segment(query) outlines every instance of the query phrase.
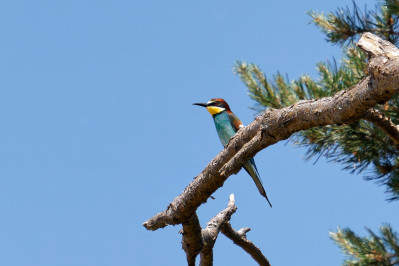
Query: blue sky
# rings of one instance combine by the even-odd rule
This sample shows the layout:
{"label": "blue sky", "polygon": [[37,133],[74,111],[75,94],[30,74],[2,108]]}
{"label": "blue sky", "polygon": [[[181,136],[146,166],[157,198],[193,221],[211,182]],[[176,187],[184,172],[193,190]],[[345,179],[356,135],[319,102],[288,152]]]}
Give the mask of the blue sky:
{"label": "blue sky", "polygon": [[[0,249],[1,265],[185,265],[185,255],[181,248],[180,225],[152,232],[145,230],[142,223],[166,207],[222,148],[209,113],[191,103],[203,102],[215,97],[224,97],[245,125],[253,120],[254,112],[248,108],[253,105],[243,85],[231,70],[235,60],[255,62],[270,76],[278,71],[289,74],[290,78],[306,73],[316,76],[315,65],[318,61],[341,57],[340,50],[324,41],[324,36],[309,23],[308,9],[328,11],[351,3],[347,1],[260,1],[3,1],[0,5],[0,69],[1,73],[0,122]],[[342,171],[339,164],[328,164],[322,159],[316,164],[303,161],[305,151],[283,142],[261,151],[255,159],[273,207],[269,207],[245,172],[232,176],[198,212],[202,226],[226,206],[230,193],[235,193],[238,209],[231,221],[234,228],[252,227],[247,237],[260,247],[273,265],[338,265],[344,256],[328,237],[328,231],[346,225],[365,235],[364,225],[376,231],[383,222],[389,222],[399,231],[398,202],[386,203],[383,188]],[[215,245],[214,265],[256,265],[249,256],[221,235]],[[359,5],[374,6],[375,1],[358,1]]]}

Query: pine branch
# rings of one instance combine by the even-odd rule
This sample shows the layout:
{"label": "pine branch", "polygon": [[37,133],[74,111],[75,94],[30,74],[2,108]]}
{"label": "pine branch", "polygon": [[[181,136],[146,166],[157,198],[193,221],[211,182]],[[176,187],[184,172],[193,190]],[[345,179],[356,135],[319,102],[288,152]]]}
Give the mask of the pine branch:
{"label": "pine branch", "polygon": [[[399,81],[399,50],[391,44],[367,32],[359,42],[359,46],[371,55],[369,66],[369,75],[352,88],[338,92],[332,97],[327,97],[315,100],[301,101],[291,106],[281,109],[269,109],[248,126],[238,131],[223,151],[209,163],[205,169],[189,184],[181,195],[175,198],[165,211],[154,216],[143,224],[148,230],[155,230],[170,225],[183,223],[193,215],[197,208],[209,198],[213,192],[220,188],[229,176],[238,172],[244,163],[261,150],[280,141],[288,138],[297,132],[315,127],[341,123],[350,123],[360,119],[366,111],[381,101],[386,102],[397,93],[397,85]],[[369,41],[375,44],[369,46]]]}
{"label": "pine branch", "polygon": [[398,16],[399,14],[399,1],[397,0],[383,0],[384,4],[391,15],[394,15]]}
{"label": "pine branch", "polygon": [[344,253],[348,255],[348,259],[343,263],[346,265],[378,265],[385,266],[398,265],[399,252],[398,254],[399,247],[398,236],[389,225],[384,225],[380,228],[381,236],[376,235],[375,233],[368,229],[370,236],[369,238],[357,236],[353,231],[348,228],[341,229],[339,228],[337,232],[330,232],[330,237],[341,249]]}
{"label": "pine branch", "polygon": [[[352,123],[340,123],[323,127],[317,127],[299,132],[293,136],[292,140],[298,145],[308,149],[306,159],[316,158],[316,162],[322,156],[326,157],[328,162],[337,162],[343,165],[343,169],[355,173],[360,173],[371,165],[375,175],[363,177],[367,180],[374,180],[381,184],[386,186],[386,191],[389,196],[388,201],[399,199],[399,171],[395,171],[399,164],[396,159],[399,155],[399,151],[393,137],[396,129],[392,126],[399,123],[399,96],[394,96],[387,103],[379,102],[384,105],[374,108],[393,122],[392,124],[370,117],[364,120],[356,121]],[[352,86],[357,83],[365,76],[369,75],[368,64],[368,56],[361,49],[352,45],[345,48],[345,56],[340,66],[333,60],[332,62],[320,63],[317,66],[321,79],[316,81],[306,75],[289,83],[286,78],[283,85],[277,86],[278,82],[275,75],[273,80],[257,83],[257,90],[248,89],[250,96],[257,102],[256,109],[259,113],[266,107],[281,108],[291,105],[300,100],[330,96],[339,91]],[[262,73],[256,65],[237,62],[235,71],[244,82],[248,76],[256,77],[255,71]],[[273,88],[273,94],[266,90],[265,86]],[[242,75],[244,64],[246,75]],[[391,136],[385,131],[390,129]],[[282,92],[280,87],[286,87]]]}
{"label": "pine branch", "polygon": [[323,33],[325,33],[329,42],[336,44],[343,45],[350,42],[353,42],[355,37],[359,34],[367,32],[371,32],[376,33],[372,30],[375,30],[372,20],[367,11],[363,14],[358,7],[354,1],[353,6],[352,12],[348,7],[342,8],[338,8],[337,11],[326,14],[310,11],[308,13],[312,18],[312,23],[319,27]]}
{"label": "pine branch", "polygon": [[305,75],[296,80],[289,82],[287,77],[285,77],[279,73],[273,76],[271,80],[267,79],[266,74],[261,71],[258,66],[252,63],[237,61],[234,66],[234,71],[246,85],[248,89],[249,95],[258,104],[254,109],[259,112],[263,111],[265,107],[278,108],[286,107],[295,103],[300,100],[320,98],[330,96],[336,92],[354,85],[358,83],[367,73],[366,54],[357,47],[351,46],[346,49],[346,56],[344,59],[344,64],[338,67],[336,61],[317,63],[317,69],[321,77],[319,82],[314,81],[310,76]]}
{"label": "pine branch", "polygon": [[327,41],[336,44],[343,46],[356,40],[356,38],[366,32],[373,33],[395,44],[398,40],[399,32],[397,19],[398,13],[398,3],[394,0],[383,1],[374,11],[369,11],[365,8],[363,13],[353,0],[353,9],[351,11],[349,7],[339,8],[335,11],[327,14],[311,11],[307,12],[312,18],[311,23],[315,24],[327,37]]}

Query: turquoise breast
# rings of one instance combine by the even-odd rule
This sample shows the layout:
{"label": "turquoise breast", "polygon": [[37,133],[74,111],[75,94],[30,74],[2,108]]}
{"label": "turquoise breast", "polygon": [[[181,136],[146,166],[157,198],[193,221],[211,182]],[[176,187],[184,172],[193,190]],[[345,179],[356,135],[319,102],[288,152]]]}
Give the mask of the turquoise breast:
{"label": "turquoise breast", "polygon": [[224,147],[225,146],[227,145],[230,139],[230,138],[234,136],[236,132],[232,126],[227,112],[226,113],[225,111],[220,113],[213,116],[214,121],[218,135]]}

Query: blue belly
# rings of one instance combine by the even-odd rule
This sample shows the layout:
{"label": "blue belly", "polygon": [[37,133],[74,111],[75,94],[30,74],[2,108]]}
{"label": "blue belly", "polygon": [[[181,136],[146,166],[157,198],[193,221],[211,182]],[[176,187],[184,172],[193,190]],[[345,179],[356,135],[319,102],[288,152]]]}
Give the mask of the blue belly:
{"label": "blue belly", "polygon": [[225,146],[227,145],[230,139],[230,138],[234,136],[236,132],[232,126],[228,116],[227,112],[223,112],[213,116],[214,120],[214,121],[218,135],[224,147]]}

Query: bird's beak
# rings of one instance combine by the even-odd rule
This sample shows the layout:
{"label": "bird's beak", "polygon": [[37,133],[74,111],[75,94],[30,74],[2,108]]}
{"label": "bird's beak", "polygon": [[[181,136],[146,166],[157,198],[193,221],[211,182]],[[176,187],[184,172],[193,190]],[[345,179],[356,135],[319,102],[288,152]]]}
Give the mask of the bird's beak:
{"label": "bird's beak", "polygon": [[206,107],[209,105],[206,103],[193,103],[193,105],[198,105],[199,106]]}

